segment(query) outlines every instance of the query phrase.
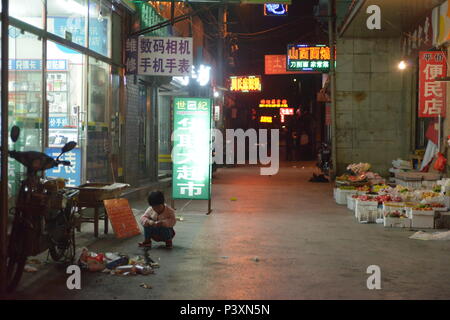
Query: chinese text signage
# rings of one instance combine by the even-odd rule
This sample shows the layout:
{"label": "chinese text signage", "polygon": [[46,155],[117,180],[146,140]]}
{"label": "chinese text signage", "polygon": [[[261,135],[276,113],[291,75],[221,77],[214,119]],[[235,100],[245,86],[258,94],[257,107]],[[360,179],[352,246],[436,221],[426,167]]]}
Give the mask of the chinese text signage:
{"label": "chinese text signage", "polygon": [[288,103],[287,99],[262,99],[260,102],[259,107],[264,108],[262,107],[275,108],[286,108],[288,107]]}
{"label": "chinese text signage", "polygon": [[211,181],[211,100],[202,98],[174,98],[174,118],[173,147],[172,154],[173,166],[172,195],[173,199],[185,199],[206,200],[210,199],[211,189],[210,185]]}
{"label": "chinese text signage", "polygon": [[[8,64],[9,70],[22,71],[38,71],[42,70],[42,64],[43,66],[42,60],[38,59],[9,59]],[[67,60],[55,59],[47,60],[47,71],[67,71]]]}
{"label": "chinese text signage", "polygon": [[317,45],[313,46],[305,45],[294,45],[292,44],[288,46],[287,62],[286,69],[288,71],[307,71],[328,72],[330,67],[330,48],[324,45]]}
{"label": "chinese text signage", "polygon": [[287,60],[287,56],[285,55],[265,55],[265,74],[268,75],[274,75],[295,74],[299,74],[304,72],[296,71],[288,71],[286,70]]}
{"label": "chinese text signage", "polygon": [[190,76],[193,62],[193,45],[192,38],[178,37],[146,37],[132,37],[126,40],[126,50],[127,58],[126,65],[128,74],[134,74],[156,76]]}
{"label": "chinese text signage", "polygon": [[[48,177],[61,178],[67,179],[69,181],[65,184],[70,187],[75,187],[81,185],[81,149],[76,148],[72,150],[63,154],[60,158],[60,160],[69,161],[71,164],[71,166],[63,166],[61,165],[55,168],[50,169],[45,172]],[[60,154],[61,150],[60,148],[46,148],[45,153],[51,157],[56,158]]]}
{"label": "chinese text signage", "polygon": [[231,77],[230,78],[230,91],[235,92],[261,92],[262,88],[261,81],[261,77],[259,76],[233,76]]}
{"label": "chinese text signage", "polygon": [[272,123],[272,117],[270,116],[261,116],[260,118],[260,122],[263,123]]}
{"label": "chinese text signage", "polygon": [[419,68],[420,72],[419,79],[419,117],[436,117],[440,115],[445,117],[446,109],[446,86],[444,82],[436,82],[434,78],[447,76],[447,67],[445,53],[440,51],[426,51],[419,53]]}

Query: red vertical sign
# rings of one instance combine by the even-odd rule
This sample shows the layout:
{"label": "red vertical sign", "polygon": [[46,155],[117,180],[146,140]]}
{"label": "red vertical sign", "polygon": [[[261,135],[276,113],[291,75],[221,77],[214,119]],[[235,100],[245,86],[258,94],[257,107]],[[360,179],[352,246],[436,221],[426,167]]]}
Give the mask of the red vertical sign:
{"label": "red vertical sign", "polygon": [[420,73],[419,78],[419,117],[438,117],[440,113],[441,117],[445,117],[446,111],[446,87],[444,82],[436,82],[434,78],[447,76],[447,66],[445,53],[440,51],[427,51],[425,52],[420,52],[419,57],[419,69]]}

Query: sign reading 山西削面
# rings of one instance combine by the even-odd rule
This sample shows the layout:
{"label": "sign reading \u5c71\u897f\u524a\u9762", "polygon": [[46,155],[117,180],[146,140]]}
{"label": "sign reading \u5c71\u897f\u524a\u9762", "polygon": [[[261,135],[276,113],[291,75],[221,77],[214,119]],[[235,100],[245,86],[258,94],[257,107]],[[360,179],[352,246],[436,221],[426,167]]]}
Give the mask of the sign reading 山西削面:
{"label": "sign reading \u5c71\u897f\u524a\u9762", "polygon": [[173,168],[172,191],[172,199],[179,199],[210,200],[211,193],[211,100],[206,98],[174,98],[174,121],[173,144],[172,156]]}
{"label": "sign reading \u5c71\u897f\u524a\u9762", "polygon": [[328,72],[330,68],[330,61],[331,57],[330,52],[330,48],[325,45],[315,45],[293,44],[288,44],[287,62],[286,71],[324,72]]}
{"label": "sign reading \u5c71\u897f\u524a\u9762", "polygon": [[152,37],[142,36],[140,37],[132,37],[126,40],[126,51],[127,59],[126,63],[127,73],[131,74],[155,76],[190,76],[193,63],[193,43],[192,38],[182,37]]}

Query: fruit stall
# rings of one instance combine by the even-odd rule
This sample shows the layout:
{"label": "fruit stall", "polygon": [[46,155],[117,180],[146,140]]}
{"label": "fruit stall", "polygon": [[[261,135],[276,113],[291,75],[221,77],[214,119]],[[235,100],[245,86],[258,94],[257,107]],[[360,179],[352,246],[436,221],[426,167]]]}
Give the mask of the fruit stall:
{"label": "fruit stall", "polygon": [[382,224],[388,228],[437,229],[450,229],[450,179],[441,178],[440,174],[434,173],[409,172],[401,171],[395,173],[395,178],[387,181],[378,174],[370,171],[371,165],[367,163],[358,163],[347,166],[347,173],[336,178],[334,192],[334,197],[337,204],[346,206],[352,212],[359,223],[375,223]]}

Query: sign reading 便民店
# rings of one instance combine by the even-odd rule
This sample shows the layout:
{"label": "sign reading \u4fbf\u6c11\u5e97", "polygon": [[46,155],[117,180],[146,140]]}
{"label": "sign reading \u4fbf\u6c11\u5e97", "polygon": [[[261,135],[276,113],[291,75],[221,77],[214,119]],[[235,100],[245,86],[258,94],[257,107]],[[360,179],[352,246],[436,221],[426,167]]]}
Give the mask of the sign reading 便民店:
{"label": "sign reading \u4fbf\u6c11\u5e97", "polygon": [[211,194],[211,99],[205,98],[174,98],[174,122],[172,160],[173,164],[172,193],[172,199],[178,199],[210,200]]}
{"label": "sign reading \u4fbf\u6c11\u5e97", "polygon": [[439,77],[445,77],[447,74],[447,66],[445,52],[439,51],[425,51],[419,53],[419,117],[437,117],[440,115],[444,118],[446,113],[446,83],[436,81],[435,79]]}
{"label": "sign reading \u4fbf\u6c11\u5e97", "polygon": [[150,37],[142,36],[140,37],[130,37],[126,42],[126,66],[127,74],[131,74],[155,76],[190,76],[193,63],[193,43],[192,38],[184,37]]}

